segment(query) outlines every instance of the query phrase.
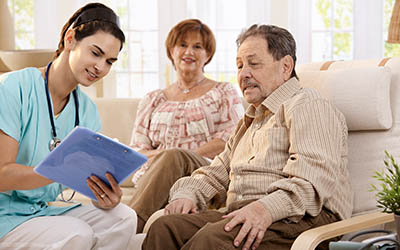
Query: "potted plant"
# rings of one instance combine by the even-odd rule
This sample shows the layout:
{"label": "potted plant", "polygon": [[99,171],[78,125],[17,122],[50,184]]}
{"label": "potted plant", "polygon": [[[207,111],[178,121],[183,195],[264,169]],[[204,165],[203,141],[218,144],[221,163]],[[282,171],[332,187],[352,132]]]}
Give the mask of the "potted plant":
{"label": "potted plant", "polygon": [[390,213],[394,213],[396,229],[399,236],[400,230],[400,169],[393,156],[385,150],[386,158],[384,161],[386,167],[380,171],[376,171],[373,177],[379,181],[379,185],[371,184],[372,190],[370,191],[375,191],[379,208],[383,208],[383,212]]}

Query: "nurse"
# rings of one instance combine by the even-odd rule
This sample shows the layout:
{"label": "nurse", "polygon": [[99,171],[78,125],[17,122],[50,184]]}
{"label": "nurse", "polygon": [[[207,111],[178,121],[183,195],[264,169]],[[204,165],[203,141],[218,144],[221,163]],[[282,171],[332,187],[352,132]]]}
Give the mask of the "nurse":
{"label": "nurse", "polygon": [[101,126],[98,112],[95,105],[80,89],[78,85],[89,86],[104,77],[116,61],[125,39],[123,32],[120,28],[118,16],[109,8],[99,2],[86,5],[74,13],[62,29],[60,41],[53,61],[43,68],[27,68],[2,75],[0,79],[0,249],[127,249],[130,242],[136,231],[136,213],[127,206],[120,204],[122,192],[112,175],[105,176],[111,184],[110,187],[94,176],[87,180],[88,185],[99,201],[90,206],[74,205],[63,207],[49,206],[48,202],[55,201],[63,188],[57,183],[35,173],[32,169],[77,125],[99,132]]}

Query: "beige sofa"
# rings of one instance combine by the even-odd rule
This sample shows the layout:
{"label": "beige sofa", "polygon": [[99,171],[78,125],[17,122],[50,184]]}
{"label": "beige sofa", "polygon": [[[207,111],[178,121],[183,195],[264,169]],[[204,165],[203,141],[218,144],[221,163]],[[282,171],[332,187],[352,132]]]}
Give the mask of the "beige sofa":
{"label": "beige sofa", "polygon": [[[351,181],[354,192],[354,206],[352,219],[333,224],[303,233],[294,244],[292,249],[314,249],[317,244],[325,239],[388,222],[393,221],[393,216],[388,214],[376,213],[376,203],[374,194],[368,191],[371,183],[376,183],[372,176],[375,170],[383,168],[384,150],[388,150],[395,158],[400,159],[400,58],[393,58],[388,60],[379,59],[354,61],[320,62],[298,65],[297,69],[301,82],[304,86],[316,88],[334,102],[345,115],[349,128],[349,149],[348,156]],[[103,125],[102,133],[111,137],[118,138],[121,142],[129,144],[139,99],[94,99],[98,106]],[[123,199],[124,204],[131,199],[133,187],[128,180],[122,185],[124,194]],[[75,199],[86,204],[88,199],[77,193]]]}

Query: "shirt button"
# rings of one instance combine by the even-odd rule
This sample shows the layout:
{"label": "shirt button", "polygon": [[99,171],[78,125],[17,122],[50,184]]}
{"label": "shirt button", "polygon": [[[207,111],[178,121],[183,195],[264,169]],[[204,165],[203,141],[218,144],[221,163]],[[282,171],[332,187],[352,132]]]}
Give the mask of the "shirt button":
{"label": "shirt button", "polygon": [[32,207],[29,209],[33,212],[36,210],[34,209],[36,208]]}
{"label": "shirt button", "polygon": [[237,181],[238,180],[241,178],[238,174],[236,177]]}
{"label": "shirt button", "polygon": [[243,196],[242,195],[238,195],[238,200],[242,200]]}

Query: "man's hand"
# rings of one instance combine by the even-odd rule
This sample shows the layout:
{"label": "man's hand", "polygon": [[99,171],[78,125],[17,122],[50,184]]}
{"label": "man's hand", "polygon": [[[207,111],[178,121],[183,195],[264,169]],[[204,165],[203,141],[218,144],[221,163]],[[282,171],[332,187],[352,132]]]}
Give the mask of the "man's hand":
{"label": "man's hand", "polygon": [[247,234],[247,240],[244,245],[242,249],[244,250],[251,249],[257,249],[261,242],[267,229],[272,223],[272,218],[269,212],[268,212],[260,201],[255,201],[238,210],[232,212],[227,215],[223,216],[223,218],[233,218],[230,222],[226,224],[224,229],[229,232],[236,226],[239,224],[243,224],[239,232],[234,240],[234,244],[237,248],[246,236]]}
{"label": "man's hand", "polygon": [[107,179],[111,185],[111,190],[102,180],[95,176],[91,176],[87,181],[89,187],[96,197],[98,202],[92,201],[95,206],[104,209],[109,209],[113,208],[119,204],[121,200],[122,195],[122,191],[118,184],[114,178],[111,174],[107,173],[106,176]]}
{"label": "man's hand", "polygon": [[166,215],[171,214],[176,214],[180,213],[183,214],[194,213],[198,213],[198,211],[196,205],[191,199],[181,198],[179,199],[177,199],[168,204],[165,208],[165,213]]}

